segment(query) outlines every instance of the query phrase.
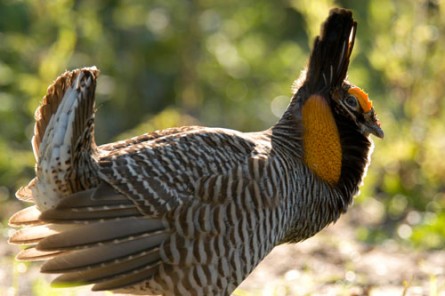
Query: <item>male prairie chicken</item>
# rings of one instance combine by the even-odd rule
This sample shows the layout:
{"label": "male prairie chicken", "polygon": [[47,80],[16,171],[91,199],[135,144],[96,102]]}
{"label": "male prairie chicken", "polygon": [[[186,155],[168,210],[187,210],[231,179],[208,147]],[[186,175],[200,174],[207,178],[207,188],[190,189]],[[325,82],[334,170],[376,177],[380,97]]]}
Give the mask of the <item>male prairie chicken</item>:
{"label": "male prairie chicken", "polygon": [[369,135],[384,137],[371,102],[363,91],[345,80],[356,31],[356,25],[349,10],[333,9],[323,26],[320,36],[316,38],[307,69],[298,80],[290,105],[278,123],[266,131],[247,133],[224,129],[194,126],[174,128],[154,132],[111,144],[96,146],[94,138],[94,95],[98,71],[94,67],[65,72],[50,87],[36,113],[36,121],[32,143],[36,161],[36,177],[17,193],[17,198],[37,204],[16,213],[10,220],[10,225],[22,227],[10,237],[10,243],[31,245],[17,256],[22,260],[43,260],[42,272],[61,274],[54,282],[67,285],[94,284],[93,289],[142,294],[186,295],[229,295],[266,255],[278,244],[301,241],[315,234],[346,211],[358,189],[367,168],[372,144]]}

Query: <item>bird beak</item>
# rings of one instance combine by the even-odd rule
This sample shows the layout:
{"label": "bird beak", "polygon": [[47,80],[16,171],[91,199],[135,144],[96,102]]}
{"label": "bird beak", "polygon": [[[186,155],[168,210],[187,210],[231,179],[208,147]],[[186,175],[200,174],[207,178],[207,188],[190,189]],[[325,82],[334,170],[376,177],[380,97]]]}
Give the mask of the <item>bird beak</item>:
{"label": "bird beak", "polygon": [[376,116],[373,108],[371,108],[371,110],[364,114],[365,122],[363,126],[363,131],[365,135],[373,134],[374,135],[379,138],[384,138],[384,133],[380,126],[380,122],[377,118]]}

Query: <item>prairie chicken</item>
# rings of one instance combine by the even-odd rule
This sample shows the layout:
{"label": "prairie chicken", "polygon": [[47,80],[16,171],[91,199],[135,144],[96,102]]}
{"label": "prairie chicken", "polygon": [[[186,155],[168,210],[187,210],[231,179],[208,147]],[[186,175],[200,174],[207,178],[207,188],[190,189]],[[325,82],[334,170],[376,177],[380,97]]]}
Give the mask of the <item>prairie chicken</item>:
{"label": "prairie chicken", "polygon": [[54,280],[56,284],[71,285],[95,284],[91,289],[140,294],[189,295],[226,295],[231,293],[266,255],[278,244],[298,242],[312,236],[346,211],[358,189],[369,163],[372,143],[369,138],[370,133],[382,139],[383,133],[371,102],[365,92],[345,80],[357,26],[349,10],[333,9],[315,41],[307,68],[298,80],[289,106],[277,124],[265,131],[246,133],[226,129],[189,126],[157,131],[115,143],[97,146],[94,139],[94,98],[96,82],[99,73],[96,68],[85,68],[64,73],[52,84],[37,111],[32,145],[36,159],[36,176],[28,185],[17,192],[17,198],[36,204],[15,214],[10,220],[11,225],[21,227],[10,238],[10,243],[31,245],[17,255],[20,260],[44,260],[41,272],[62,274]]}

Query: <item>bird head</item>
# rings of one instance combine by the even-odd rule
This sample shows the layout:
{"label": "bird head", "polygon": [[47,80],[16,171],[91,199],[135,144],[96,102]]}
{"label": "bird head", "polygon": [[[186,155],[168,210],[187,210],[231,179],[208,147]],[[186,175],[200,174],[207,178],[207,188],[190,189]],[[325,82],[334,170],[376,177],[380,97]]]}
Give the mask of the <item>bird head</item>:
{"label": "bird head", "polygon": [[371,134],[383,139],[384,133],[376,116],[372,102],[363,90],[347,81],[346,78],[351,54],[353,49],[357,27],[357,23],[353,20],[351,11],[345,9],[335,8],[330,11],[329,16],[322,26],[320,35],[316,37],[305,75],[300,89],[306,94],[302,96],[303,103],[313,95],[318,95],[324,98],[331,107],[336,117],[341,120],[345,120],[351,125],[355,125],[359,132],[367,137]]}
{"label": "bird head", "polygon": [[333,8],[322,26],[320,35],[316,37],[306,70],[302,74],[294,86],[295,93],[287,110],[281,119],[280,124],[294,123],[300,133],[303,160],[309,170],[322,180],[340,190],[345,198],[343,205],[349,204],[354,194],[358,191],[358,187],[366,171],[372,149],[371,134],[383,139],[384,134],[376,115],[372,102],[364,91],[347,80],[347,73],[351,55],[354,46],[357,24],[353,19],[351,11],[339,8]]}
{"label": "bird head", "polygon": [[341,116],[351,121],[351,124],[356,124],[360,132],[365,136],[372,134],[380,138],[384,138],[384,133],[380,126],[380,123],[376,116],[372,102],[364,91],[359,87],[352,85],[348,82],[344,82],[341,86],[333,89],[330,95],[331,98],[334,103],[334,110]]}

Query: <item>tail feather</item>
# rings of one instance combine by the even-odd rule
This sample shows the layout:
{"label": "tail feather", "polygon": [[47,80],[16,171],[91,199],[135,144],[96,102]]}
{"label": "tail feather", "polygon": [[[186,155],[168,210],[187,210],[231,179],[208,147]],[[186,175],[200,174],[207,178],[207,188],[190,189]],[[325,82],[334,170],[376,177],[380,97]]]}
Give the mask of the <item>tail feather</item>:
{"label": "tail feather", "polygon": [[352,51],[354,44],[357,23],[353,20],[351,11],[344,9],[336,8],[331,10],[328,18],[322,26],[321,35],[315,39],[313,50],[311,54],[306,75],[305,83],[311,93],[318,93],[332,89],[337,86],[340,86],[346,77],[347,72]]}
{"label": "tail feather", "polygon": [[64,73],[48,88],[48,92],[35,115],[36,121],[32,143],[37,163],[36,170],[37,179],[32,189],[32,195],[40,210],[50,209],[55,207],[61,198],[77,191],[91,187],[97,178],[90,176],[86,172],[94,173],[94,170],[81,168],[92,164],[91,156],[95,151],[96,147],[93,134],[95,105],[94,97],[97,77],[99,73],[96,67],[84,68]]}
{"label": "tail feather", "polygon": [[[48,87],[47,93],[44,97],[41,104],[35,112],[35,118],[36,122],[34,128],[34,135],[32,140],[33,150],[37,161],[38,161],[39,149],[48,128],[51,124],[51,121],[56,114],[63,99],[68,90],[73,87],[74,83],[78,81],[81,73],[88,73],[93,76],[95,80],[100,72],[94,67],[89,68],[84,68],[71,71],[67,71],[58,77],[53,84]],[[93,102],[89,102],[86,110],[90,112],[93,110]]]}
{"label": "tail feather", "polygon": [[34,178],[25,186],[20,188],[19,189],[16,193],[16,197],[20,200],[27,202],[34,202],[34,199],[32,195],[32,190],[34,187],[37,180],[38,179]]}

